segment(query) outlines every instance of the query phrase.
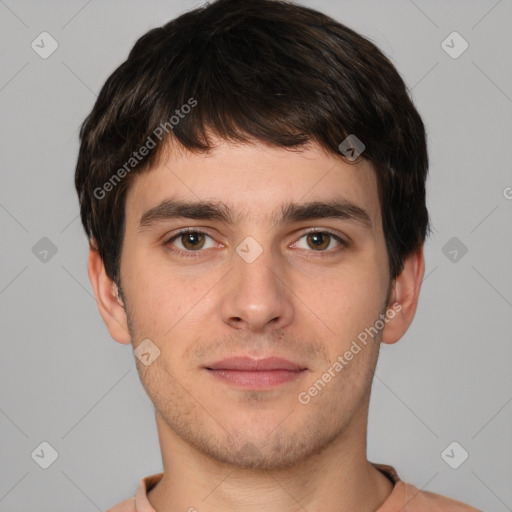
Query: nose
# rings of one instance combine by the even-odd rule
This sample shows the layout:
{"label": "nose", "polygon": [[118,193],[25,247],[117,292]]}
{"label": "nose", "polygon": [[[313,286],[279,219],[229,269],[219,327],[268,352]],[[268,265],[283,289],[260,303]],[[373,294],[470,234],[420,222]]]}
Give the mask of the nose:
{"label": "nose", "polygon": [[222,320],[234,328],[263,333],[276,329],[284,328],[292,322],[294,317],[293,296],[284,264],[279,264],[278,256],[272,254],[270,249],[265,249],[254,261],[246,260],[237,253],[233,255],[233,270],[226,275],[227,282],[224,286],[221,307]]}

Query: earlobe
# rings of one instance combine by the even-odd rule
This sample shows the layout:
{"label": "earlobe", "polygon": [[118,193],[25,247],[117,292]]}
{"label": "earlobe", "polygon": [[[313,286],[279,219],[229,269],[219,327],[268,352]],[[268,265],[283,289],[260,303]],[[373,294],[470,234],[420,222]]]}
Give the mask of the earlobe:
{"label": "earlobe", "polygon": [[391,344],[395,343],[401,339],[409,327],[415,315],[425,268],[423,249],[423,245],[420,245],[417,250],[408,256],[404,261],[404,265],[402,271],[396,278],[393,286],[388,308],[396,311],[394,315],[386,324],[382,332],[382,343]]}
{"label": "earlobe", "polygon": [[128,327],[127,318],[123,302],[119,297],[117,285],[107,276],[104,265],[98,250],[90,246],[88,262],[88,273],[94,292],[99,311],[107,327],[112,338],[119,343],[127,344],[131,343],[131,338]]}

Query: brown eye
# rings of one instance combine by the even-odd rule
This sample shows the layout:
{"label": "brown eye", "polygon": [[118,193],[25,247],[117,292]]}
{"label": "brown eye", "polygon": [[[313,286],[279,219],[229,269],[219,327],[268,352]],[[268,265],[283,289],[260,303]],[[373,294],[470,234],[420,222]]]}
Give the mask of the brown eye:
{"label": "brown eye", "polygon": [[165,242],[165,245],[171,246],[171,249],[178,253],[204,252],[200,250],[215,247],[215,242],[210,235],[201,231],[190,229],[186,229],[177,233]]}
{"label": "brown eye", "polygon": [[205,240],[204,238],[204,234],[199,232],[189,232],[191,233],[186,233],[179,236],[184,247],[189,250],[194,250],[201,249],[204,245]]}
{"label": "brown eye", "polygon": [[[298,241],[293,244],[293,246],[303,249],[311,249],[315,252],[329,252],[334,251],[337,247],[335,246],[347,246],[348,244],[340,237],[332,233],[325,231],[311,231],[304,234]],[[306,239],[304,244],[301,239]],[[334,247],[332,246],[334,241]]]}
{"label": "brown eye", "polygon": [[307,234],[307,240],[310,247],[315,249],[326,249],[329,245],[330,239],[330,235],[325,233],[317,232]]}

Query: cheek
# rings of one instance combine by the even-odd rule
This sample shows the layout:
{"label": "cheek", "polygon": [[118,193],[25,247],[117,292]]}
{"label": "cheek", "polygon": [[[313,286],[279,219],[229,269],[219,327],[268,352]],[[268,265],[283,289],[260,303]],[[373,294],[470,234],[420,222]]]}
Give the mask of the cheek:
{"label": "cheek", "polygon": [[[186,382],[181,374],[174,368],[169,366],[168,358],[165,351],[151,365],[145,366],[138,363],[139,378],[148,395],[157,409],[167,418],[172,418],[176,421],[175,415],[185,416],[187,412],[193,405],[190,396],[184,389],[190,388],[190,384]],[[185,382],[185,388],[180,384]]]}
{"label": "cheek", "polygon": [[150,275],[139,273],[132,279],[128,285],[124,286],[129,302],[131,321],[137,337],[141,339],[148,338],[160,346],[165,339],[172,335],[172,328],[184,314],[184,306],[180,296],[161,279],[155,279]]}
{"label": "cheek", "polygon": [[301,296],[307,297],[307,302],[318,311],[331,321],[335,330],[353,325],[360,325],[380,313],[385,299],[387,288],[386,282],[382,275],[382,270],[376,265],[367,265],[356,268],[342,267],[339,272],[333,273],[323,278],[318,278],[313,281],[308,280],[304,284],[304,291]]}
{"label": "cheek", "polygon": [[[387,276],[382,274],[382,268],[375,264],[350,270],[346,268],[328,279],[315,281],[322,286],[316,287],[310,283],[306,284],[302,296],[308,297],[307,304],[329,328],[324,339],[332,360],[349,349],[353,340],[357,340],[360,335],[364,338],[367,332],[376,333],[372,328],[379,319],[379,315],[383,312],[387,289]],[[380,335],[372,337],[368,335],[366,340],[380,340]]]}

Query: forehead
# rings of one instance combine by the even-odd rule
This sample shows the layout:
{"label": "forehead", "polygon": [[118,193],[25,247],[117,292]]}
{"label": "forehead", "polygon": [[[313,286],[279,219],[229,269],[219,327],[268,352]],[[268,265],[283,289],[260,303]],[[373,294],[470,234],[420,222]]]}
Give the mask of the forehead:
{"label": "forehead", "polygon": [[316,143],[299,151],[273,147],[258,142],[237,145],[219,140],[211,153],[194,153],[181,149],[169,148],[155,167],[135,176],[128,191],[126,201],[127,223],[139,222],[144,213],[169,198],[190,202],[206,202],[221,203],[234,223],[266,223],[270,225],[283,216],[283,210],[293,204],[341,200],[360,208],[368,213],[374,224],[380,224],[380,211],[375,173],[370,163],[362,159],[357,163],[348,163],[332,155],[326,154]]}

